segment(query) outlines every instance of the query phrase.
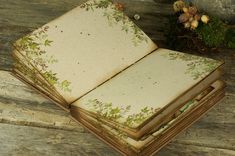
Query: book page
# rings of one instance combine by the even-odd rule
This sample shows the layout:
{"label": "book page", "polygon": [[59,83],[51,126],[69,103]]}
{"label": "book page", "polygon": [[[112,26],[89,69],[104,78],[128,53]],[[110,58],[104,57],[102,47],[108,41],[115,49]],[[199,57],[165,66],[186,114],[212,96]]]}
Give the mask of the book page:
{"label": "book page", "polygon": [[92,0],[85,3],[28,35],[18,40],[15,45],[18,50],[38,69],[49,83],[53,85],[58,92],[65,98],[68,103],[71,103],[110,78],[134,63],[157,48],[157,47],[145,33],[138,27],[114,4],[112,4],[110,0]]}
{"label": "book page", "polygon": [[[200,117],[200,112],[204,109],[208,109],[207,107],[221,99],[224,95],[224,90],[225,84],[221,81],[217,81],[210,86],[214,89],[201,99],[197,101],[197,97],[201,97],[200,93],[196,98],[192,99],[182,107],[179,111],[178,115],[171,119],[171,120],[164,124],[159,128],[154,130],[151,134],[147,133],[145,137],[138,140],[135,140],[124,133],[118,129],[114,129],[100,122],[97,118],[93,118],[89,116],[85,115],[81,112],[79,112],[79,116],[78,121],[81,121],[82,124],[85,124],[85,126],[91,125],[96,129],[92,129],[93,132],[98,132],[98,136],[99,135],[107,139],[107,140],[110,139],[115,142],[115,141],[120,143],[118,144],[122,146],[128,145],[128,147],[132,147],[132,148],[137,150],[142,150],[155,141],[157,142],[161,141],[158,139],[163,136],[170,131],[172,132],[176,131],[173,129],[176,128],[180,123],[185,122],[194,114],[194,116]],[[191,118],[190,122],[195,122]]]}
{"label": "book page", "polygon": [[112,121],[130,128],[136,128],[149,119],[191,88],[201,81],[222,64],[222,62],[202,57],[182,53],[165,49],[158,49],[115,77],[75,102],[72,106],[76,106],[89,113],[101,119]]}

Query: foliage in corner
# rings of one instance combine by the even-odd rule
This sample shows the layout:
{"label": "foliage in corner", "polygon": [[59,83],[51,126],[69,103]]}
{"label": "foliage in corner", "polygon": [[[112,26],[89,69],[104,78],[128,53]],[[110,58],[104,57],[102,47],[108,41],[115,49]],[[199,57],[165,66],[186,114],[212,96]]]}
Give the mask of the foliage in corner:
{"label": "foliage in corner", "polygon": [[[45,49],[46,47],[50,47],[52,43],[54,42],[49,39],[48,38],[47,32],[50,26],[46,26],[18,40],[15,44],[15,48],[20,52],[24,54],[28,63],[29,60],[29,64],[35,66],[48,82],[50,85],[54,86],[58,86],[62,90],[66,92],[71,92],[70,86],[70,82],[66,80],[59,80],[57,73],[52,72],[54,71],[49,70],[49,64],[54,64],[58,62],[59,61],[53,57],[55,56],[51,56],[47,55],[47,53]],[[35,77],[33,74],[32,80],[36,81]],[[23,69],[21,68],[21,70],[25,70]]]}
{"label": "foliage in corner", "polygon": [[221,62],[211,59],[203,57],[201,57],[193,55],[186,54],[184,53],[172,52],[168,54],[163,56],[170,58],[168,59],[171,60],[181,60],[187,63],[187,68],[185,72],[185,74],[190,75],[190,78],[191,76],[193,80],[197,80],[197,79],[205,77],[205,75],[211,72],[219,66],[221,65]]}
{"label": "foliage in corner", "polygon": [[103,15],[107,20],[110,27],[111,25],[111,27],[118,24],[121,24],[121,30],[125,32],[126,33],[131,33],[132,35],[132,41],[135,47],[136,46],[137,46],[144,41],[144,42],[148,42],[148,38],[147,37],[141,29],[135,24],[125,15],[123,11],[124,7],[121,3],[113,3],[112,0],[92,0],[94,1],[89,1],[80,6],[87,11],[95,11],[95,9],[102,9],[103,11]]}

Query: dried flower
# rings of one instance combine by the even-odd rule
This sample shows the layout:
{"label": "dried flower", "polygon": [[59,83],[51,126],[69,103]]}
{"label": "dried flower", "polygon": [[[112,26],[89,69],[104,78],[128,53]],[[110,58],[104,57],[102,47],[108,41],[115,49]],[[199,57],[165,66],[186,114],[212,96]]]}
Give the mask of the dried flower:
{"label": "dried flower", "polygon": [[202,17],[198,14],[197,13],[194,17],[194,19],[199,21],[201,18]]}
{"label": "dried flower", "polygon": [[191,22],[195,19],[192,17],[191,17],[189,18],[189,22]]}
{"label": "dried flower", "polygon": [[188,13],[189,9],[186,7],[185,7],[182,9],[184,13]]}
{"label": "dried flower", "polygon": [[188,21],[190,17],[190,15],[185,13],[183,14],[181,14],[178,19],[179,19],[179,23],[184,23]]}
{"label": "dried flower", "polygon": [[121,3],[115,3],[115,7],[119,10],[123,11],[124,9],[124,5]]}
{"label": "dried flower", "polygon": [[191,27],[191,23],[190,22],[186,22],[185,24],[184,22],[184,27],[186,28],[190,28]]}
{"label": "dried flower", "polygon": [[202,15],[201,20],[203,23],[207,24],[208,23],[210,19],[209,20],[209,16],[205,15]]}
{"label": "dried flower", "polygon": [[197,11],[197,8],[194,6],[190,7],[189,6],[188,12],[192,15],[196,15]]}
{"label": "dried flower", "polygon": [[182,10],[185,6],[185,5],[184,1],[180,0],[176,1],[173,5],[173,8],[175,12],[178,12]]}
{"label": "dried flower", "polygon": [[173,7],[175,12],[180,12],[181,14],[178,18],[178,22],[183,24],[186,29],[191,28],[193,30],[194,30],[199,26],[199,22],[202,21],[204,23],[208,23],[209,19],[209,17],[205,15],[201,16],[201,15],[198,11],[198,10],[195,6],[191,6],[191,5],[185,3],[184,0],[178,0],[174,3]]}
{"label": "dried flower", "polygon": [[196,20],[193,20],[191,23],[191,29],[195,30],[198,26],[199,24],[200,23]]}

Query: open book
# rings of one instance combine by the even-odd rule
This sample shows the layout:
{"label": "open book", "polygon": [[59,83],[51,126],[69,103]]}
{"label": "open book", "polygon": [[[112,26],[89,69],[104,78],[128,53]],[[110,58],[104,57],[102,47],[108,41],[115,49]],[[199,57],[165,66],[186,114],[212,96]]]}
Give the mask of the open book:
{"label": "open book", "polygon": [[194,122],[224,96],[224,82],[219,80],[223,73],[223,62],[160,48],[136,25],[121,11],[118,4],[114,4],[109,0],[91,0],[87,2],[45,25],[26,36],[21,38],[14,43],[13,55],[15,62],[13,74],[21,80],[31,86],[66,110],[71,112],[72,117],[86,127],[100,138],[125,155],[150,155],[156,152],[181,131]]}

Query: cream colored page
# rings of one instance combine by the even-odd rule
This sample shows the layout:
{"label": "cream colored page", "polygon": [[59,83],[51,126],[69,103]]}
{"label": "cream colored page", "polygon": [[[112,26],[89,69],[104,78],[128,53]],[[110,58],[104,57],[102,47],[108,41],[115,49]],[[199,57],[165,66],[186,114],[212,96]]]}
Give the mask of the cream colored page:
{"label": "cream colored page", "polygon": [[219,66],[222,63],[211,59],[194,56],[165,49],[159,49],[154,52],[112,79],[94,90],[74,103],[78,107],[90,112],[92,112],[100,116],[128,126],[134,128],[140,125],[158,111],[191,87],[200,81]]}
{"label": "cream colored page", "polygon": [[[158,129],[150,135],[143,139],[137,141],[125,135],[120,131],[118,131],[102,123],[94,118],[87,116],[86,117],[93,122],[88,122],[90,123],[97,126],[97,127],[101,127],[103,128],[102,130],[107,133],[103,133],[105,134],[108,133],[110,134],[106,136],[111,136],[111,135],[121,141],[124,142],[137,149],[141,149],[145,147],[150,143],[157,140],[159,136],[165,132],[166,132],[167,129],[176,124],[187,114],[192,110],[200,105],[202,105],[213,97],[212,95],[219,94],[217,93],[219,89],[223,88],[223,83],[220,82],[222,81],[217,81],[211,85],[214,89],[215,90],[206,95],[203,99],[199,100],[201,101],[195,100],[202,94],[199,94],[196,98],[191,100],[180,109],[180,114],[178,114],[178,116],[174,118],[163,126],[162,125],[160,129]],[[204,95],[203,92],[202,95]]]}
{"label": "cream colored page", "polygon": [[[53,21],[31,34],[31,36],[26,36],[31,39],[19,40],[16,45],[21,48],[25,46],[26,48],[20,51],[29,57],[31,61],[45,76],[56,88],[61,95],[70,103],[86,93],[124,69],[143,57],[157,48],[157,46],[135,25],[114,5],[111,4],[109,0],[95,1],[92,0],[76,8],[59,18]],[[33,44],[34,41],[36,45]]]}

